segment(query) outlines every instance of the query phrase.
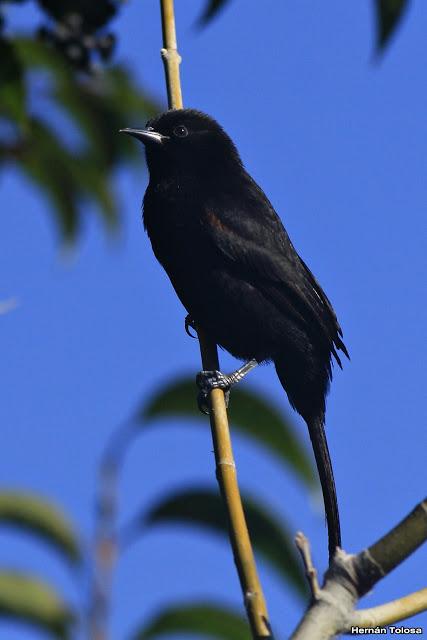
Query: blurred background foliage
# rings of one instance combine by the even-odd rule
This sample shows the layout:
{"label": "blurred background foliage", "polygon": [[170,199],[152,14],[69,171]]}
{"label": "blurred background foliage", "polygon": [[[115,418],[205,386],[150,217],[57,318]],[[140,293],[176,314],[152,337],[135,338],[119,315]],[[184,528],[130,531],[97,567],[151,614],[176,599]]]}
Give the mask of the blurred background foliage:
{"label": "blurred background foliage", "polygon": [[[147,119],[162,107],[137,84],[128,68],[114,61],[114,50],[117,36],[114,32],[114,19],[118,11],[126,10],[125,2],[118,0],[101,0],[97,2],[40,0],[36,3],[40,11],[40,21],[29,34],[16,34],[7,19],[8,2],[0,0],[0,169],[4,171],[13,163],[33,181],[48,200],[62,240],[71,241],[77,237],[85,205],[90,201],[95,204],[108,228],[113,229],[119,224],[119,208],[114,186],[114,172],[118,165],[131,165],[140,161],[141,154],[126,137],[117,135],[118,130],[127,123]],[[385,47],[409,4],[409,0],[373,0],[377,18],[377,47],[380,51]],[[231,0],[210,0],[204,5],[198,24],[203,27],[218,14]],[[52,123],[45,118],[47,101],[61,115]],[[31,0],[15,0],[23,6]]]}
{"label": "blurred background foliage", "polygon": [[[193,379],[183,378],[161,389],[112,435],[100,464],[94,544],[90,544],[58,507],[41,497],[28,492],[0,491],[0,527],[12,527],[39,542],[50,547],[58,559],[67,565],[76,583],[77,595],[75,603],[65,602],[64,598],[37,576],[20,574],[8,568],[0,569],[0,616],[7,616],[37,626],[55,638],[72,638],[87,628],[89,638],[108,638],[107,624],[112,603],[110,590],[116,566],[122,553],[131,553],[133,545],[153,529],[175,524],[208,532],[227,539],[227,525],[221,501],[214,479],[211,486],[186,486],[160,497],[153,503],[143,507],[127,522],[119,522],[120,498],[118,489],[128,451],[137,438],[163,415],[171,419],[185,418],[196,427],[206,427],[206,418],[195,410],[195,385]],[[300,443],[290,420],[260,392],[235,389],[230,416],[232,427],[257,444],[268,455],[275,454],[286,472],[291,472],[312,492],[317,486],[312,459]],[[253,496],[246,495],[243,488],[242,493],[250,534],[259,561],[268,563],[275,571],[284,589],[292,589],[298,598],[307,597],[305,577],[294,546],[291,527],[268,510]],[[248,638],[248,626],[242,613],[214,601],[174,603],[135,632],[134,638],[155,638],[178,632],[234,640]],[[88,597],[82,586],[88,573],[92,579]],[[254,408],[254,415],[248,420],[248,400]],[[280,446],[274,451],[271,439],[276,439]]]}
{"label": "blurred background foliage", "polygon": [[[29,177],[48,201],[61,241],[71,243],[77,238],[88,203],[95,204],[108,229],[116,229],[120,222],[119,205],[114,186],[114,174],[118,166],[139,164],[141,155],[127,137],[118,135],[118,130],[129,122],[147,119],[162,107],[135,82],[129,68],[113,59],[116,39],[127,35],[114,33],[114,16],[127,8],[123,1],[38,0],[40,20],[31,33],[16,33],[8,20],[8,2],[0,0],[0,170],[6,173],[12,164]],[[151,529],[174,523],[227,537],[227,527],[216,486],[186,486],[144,508],[128,523],[118,522],[118,481],[125,459],[125,454],[133,440],[160,418],[184,418],[197,427],[205,423],[197,412],[193,379],[183,378],[173,382],[143,404],[126,424],[113,434],[100,466],[95,544],[91,545],[59,508],[33,492],[0,491],[0,527],[14,528],[49,548],[67,566],[76,583],[76,601],[67,602],[39,577],[6,567],[0,568],[0,616],[29,624],[56,638],[90,637],[99,639],[108,637],[107,624],[111,606],[109,589],[119,555]],[[272,455],[310,491],[318,487],[311,458],[299,442],[289,418],[258,392],[238,389],[234,391],[230,418],[234,429],[257,444],[262,455]],[[173,603],[133,634],[133,640],[166,637],[175,633],[231,640],[248,638],[248,626],[241,613],[215,601]],[[285,589],[291,588],[301,597],[306,597],[305,582],[288,526],[266,510],[254,496],[244,496],[247,518],[257,557],[274,567]],[[377,20],[376,51],[382,53],[409,5],[409,0],[372,0]],[[231,0],[210,0],[203,5],[197,26],[206,26]],[[93,576],[89,596],[83,586],[89,575]],[[31,0],[16,0],[18,4],[27,5]]]}
{"label": "blurred background foliage", "polygon": [[[84,207],[89,200],[95,204],[108,228],[118,227],[119,209],[114,186],[114,172],[118,165],[132,165],[140,155],[131,143],[117,132],[126,123],[149,117],[160,108],[134,81],[128,69],[121,65],[109,64],[114,48],[115,36],[105,31],[119,8],[119,2],[49,2],[42,0],[38,3],[41,11],[41,23],[32,34],[10,36],[13,27],[7,24],[5,9],[0,44],[1,69],[0,74],[0,160],[3,171],[12,162],[34,182],[49,202],[62,239],[66,241],[74,240],[78,232]],[[45,113],[57,113],[54,123],[45,117]]]}

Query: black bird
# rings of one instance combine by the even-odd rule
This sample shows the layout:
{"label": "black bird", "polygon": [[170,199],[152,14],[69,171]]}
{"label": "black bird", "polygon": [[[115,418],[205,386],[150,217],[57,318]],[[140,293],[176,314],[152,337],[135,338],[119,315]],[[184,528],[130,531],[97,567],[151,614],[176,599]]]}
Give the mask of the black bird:
{"label": "black bird", "polygon": [[144,142],[150,177],[143,204],[143,218],[155,255],[166,271],[178,296],[196,326],[203,327],[215,342],[236,357],[250,361],[234,374],[227,375],[216,372],[202,372],[198,384],[206,391],[214,386],[228,388],[259,362],[272,361],[291,404],[307,423],[322,486],[328,529],[330,558],[341,543],[339,516],[333,472],[325,434],[325,400],[332,374],[332,358],[341,366],[338,350],[349,356],[341,337],[342,332],[331,304],[316,279],[295,250],[281,221],[265,194],[245,170],[234,143],[217,122],[206,114],[190,109],[168,111],[148,122],[146,129],[126,129],[122,130]]}

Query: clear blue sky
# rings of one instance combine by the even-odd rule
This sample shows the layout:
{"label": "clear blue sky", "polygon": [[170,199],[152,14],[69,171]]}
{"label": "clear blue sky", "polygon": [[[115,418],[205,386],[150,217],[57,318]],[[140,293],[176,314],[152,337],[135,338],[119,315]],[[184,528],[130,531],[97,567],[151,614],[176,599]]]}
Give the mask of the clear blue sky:
{"label": "clear blue sky", "polygon": [[[343,327],[352,360],[336,373],[328,405],[327,428],[341,507],[344,547],[351,553],[373,542],[424,497],[426,481],[426,233],[427,86],[425,73],[427,4],[415,3],[382,61],[373,61],[374,26],[371,2],[245,2],[233,0],[227,10],[201,33],[193,27],[202,4],[176,0],[185,104],[209,112],[221,122],[236,142],[247,167],[272,200],[296,246],[331,298]],[[151,392],[174,375],[199,370],[198,348],[183,332],[184,311],[151,251],[140,220],[140,204],[148,177],[141,166],[140,175],[118,175],[124,228],[117,242],[108,240],[98,217],[88,210],[85,228],[74,255],[62,256],[48,208],[33,186],[13,171],[2,172],[0,235],[0,298],[17,297],[20,307],[0,318],[1,440],[0,486],[34,490],[61,503],[89,539],[92,532],[96,464],[109,434]],[[114,586],[113,639],[122,638],[160,605],[182,598],[215,596],[238,606],[241,600],[230,552],[225,543],[189,530],[157,530],[147,534],[119,564]],[[204,433],[179,422],[143,435],[129,455],[121,487],[123,520],[168,489],[201,481],[214,483],[209,428]],[[326,534],[322,514],[300,485],[271,459],[258,453],[251,444],[236,437],[235,447],[241,484],[263,499],[294,530],[301,529],[310,537],[319,569],[325,568]],[[120,42],[116,59],[126,61],[146,88],[163,101],[165,93],[159,50],[161,36],[157,1],[126,3],[116,27]],[[74,590],[66,571],[47,552],[2,531],[0,535],[0,563],[33,569],[70,593]],[[362,601],[369,607],[425,586],[426,551],[424,547]],[[272,620],[279,637],[286,637],[301,614],[300,603],[282,587],[272,571],[260,564]],[[250,381],[288,409],[287,402],[271,366],[252,372]],[[19,640],[38,636],[0,623],[0,639]],[[25,5],[13,12],[15,24],[28,24]],[[309,446],[303,422],[295,416],[303,440]],[[223,357],[223,369],[233,366],[230,358]],[[123,126],[142,126],[142,122],[123,122]],[[427,626],[425,613],[415,621]]]}

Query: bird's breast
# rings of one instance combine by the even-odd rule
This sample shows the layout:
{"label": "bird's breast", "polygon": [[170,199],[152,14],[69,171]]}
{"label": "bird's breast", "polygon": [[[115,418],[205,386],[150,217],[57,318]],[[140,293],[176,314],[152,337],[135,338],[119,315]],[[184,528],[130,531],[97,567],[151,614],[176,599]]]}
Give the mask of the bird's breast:
{"label": "bird's breast", "polygon": [[185,271],[191,273],[197,269],[201,269],[214,258],[204,231],[205,222],[202,208],[196,199],[179,197],[170,193],[165,194],[155,190],[148,190],[144,199],[143,211],[144,223],[152,245],[153,250],[157,258],[171,277],[177,272]]}

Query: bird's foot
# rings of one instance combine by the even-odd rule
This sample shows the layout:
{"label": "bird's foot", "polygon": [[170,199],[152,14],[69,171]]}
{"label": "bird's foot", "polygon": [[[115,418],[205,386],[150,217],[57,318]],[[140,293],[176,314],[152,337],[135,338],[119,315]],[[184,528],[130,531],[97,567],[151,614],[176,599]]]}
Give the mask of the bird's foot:
{"label": "bird's foot", "polygon": [[208,399],[210,391],[213,389],[222,389],[224,392],[226,407],[228,407],[230,394],[231,385],[233,384],[232,375],[225,374],[217,370],[211,371],[200,371],[196,377],[196,384],[199,389],[197,400],[199,410],[206,415],[209,415],[210,411],[209,403]]}
{"label": "bird's foot", "polygon": [[218,388],[224,391],[226,407],[228,408],[231,387],[245,377],[258,363],[254,358],[235,371],[229,374],[225,374],[218,370],[208,371],[200,371],[196,377],[196,383],[199,388],[198,401],[199,410],[203,413],[209,415],[210,410],[208,400],[209,394],[212,389]]}
{"label": "bird's foot", "polygon": [[192,333],[190,329],[192,329],[197,332],[197,327],[195,322],[192,317],[188,314],[185,319],[185,330],[188,336],[192,338],[197,338],[197,336]]}

